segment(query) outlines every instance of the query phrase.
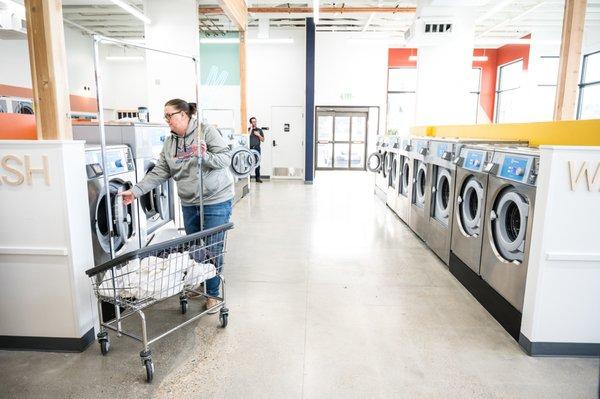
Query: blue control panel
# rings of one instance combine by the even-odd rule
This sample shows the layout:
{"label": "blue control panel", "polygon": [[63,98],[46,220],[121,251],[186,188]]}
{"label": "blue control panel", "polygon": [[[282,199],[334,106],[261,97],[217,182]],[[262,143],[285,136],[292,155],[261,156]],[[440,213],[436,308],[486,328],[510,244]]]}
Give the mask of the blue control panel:
{"label": "blue control panel", "polygon": [[417,141],[416,146],[416,152],[419,153],[420,153],[423,148],[426,148],[426,141]]}
{"label": "blue control panel", "polygon": [[444,153],[448,151],[449,145],[446,143],[441,143],[437,145],[437,150],[436,154],[438,158],[442,158],[444,154]]}
{"label": "blue control panel", "polygon": [[463,166],[466,169],[479,172],[482,171],[484,164],[485,152],[476,150],[468,150],[465,159]]}
{"label": "blue control panel", "polygon": [[[109,150],[106,154],[106,162],[108,175],[112,175],[127,172],[133,169],[133,165],[128,164],[127,150]],[[100,151],[88,151],[86,154],[86,164],[92,166],[96,175],[102,175],[102,157]]]}
{"label": "blue control panel", "polygon": [[524,182],[529,170],[530,163],[531,159],[522,157],[512,156],[507,155],[504,158],[500,171],[498,175],[500,177],[518,182]]}

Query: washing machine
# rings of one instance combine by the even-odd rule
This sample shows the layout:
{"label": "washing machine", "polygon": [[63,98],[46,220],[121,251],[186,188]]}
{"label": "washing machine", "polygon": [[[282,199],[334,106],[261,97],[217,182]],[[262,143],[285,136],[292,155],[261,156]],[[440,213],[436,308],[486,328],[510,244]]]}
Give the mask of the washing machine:
{"label": "washing machine", "polygon": [[455,258],[467,266],[479,276],[483,233],[486,215],[486,198],[488,186],[488,173],[484,167],[493,161],[494,147],[487,145],[466,145],[460,149],[459,155],[456,159],[456,179],[454,195],[454,204],[451,243],[451,259]]}
{"label": "washing machine", "polygon": [[397,160],[397,183],[395,195],[396,197],[393,209],[401,220],[408,224],[408,217],[410,209],[410,195],[412,188],[412,170],[410,154],[410,137],[398,137],[396,156]]}
{"label": "washing machine", "polygon": [[426,235],[428,224],[428,217],[430,197],[430,190],[428,190],[430,178],[429,155],[429,145],[431,140],[428,138],[413,138],[411,141],[411,150],[409,154],[412,164],[412,183],[409,216],[409,226],[422,240],[426,240]]}
{"label": "washing machine", "polygon": [[383,174],[384,174],[384,161],[387,145],[387,139],[383,136],[379,136],[377,140],[376,151],[370,154],[367,160],[367,169],[375,174],[375,186],[374,191],[376,196],[384,200],[387,198],[387,181]]}
{"label": "washing machine", "polygon": [[486,204],[486,217],[483,235],[480,272],[483,280],[520,312],[522,312],[534,213],[537,177],[539,170],[539,150],[530,148],[496,148],[491,163],[486,166],[489,176]]}
{"label": "washing machine", "polygon": [[387,180],[386,195],[386,204],[390,209],[395,210],[396,206],[398,179],[398,153],[400,142],[398,136],[390,136],[388,140],[388,148],[387,155],[384,159],[384,167],[387,175],[386,182]]}
{"label": "washing machine", "polygon": [[[165,138],[171,133],[167,125],[140,123],[112,123],[105,125],[106,143],[111,145],[122,144],[127,145],[131,149],[135,165],[136,175],[136,182],[141,181],[145,175],[155,167],[161,154]],[[139,237],[141,247],[145,246],[151,242],[156,232],[162,228],[174,227],[175,211],[175,189],[173,180],[169,179],[140,198],[136,202],[138,207],[137,211],[139,215]],[[84,140],[88,143],[99,144],[100,140],[99,124],[79,124],[73,126],[73,139]]]}
{"label": "washing machine", "polygon": [[[136,201],[129,205],[124,205],[122,199],[118,194],[133,187],[136,181],[135,165],[131,151],[126,145],[106,146],[106,162],[107,168],[105,172],[102,165],[102,156],[100,146],[88,145],[85,150],[88,192],[94,261],[96,266],[101,264],[111,259],[110,229],[112,225],[113,235],[112,240],[115,257],[140,248],[138,220],[136,209]],[[106,189],[103,173],[107,174],[109,187]],[[112,219],[108,218],[108,206],[110,206]],[[110,204],[107,199],[107,190],[110,194]]]}

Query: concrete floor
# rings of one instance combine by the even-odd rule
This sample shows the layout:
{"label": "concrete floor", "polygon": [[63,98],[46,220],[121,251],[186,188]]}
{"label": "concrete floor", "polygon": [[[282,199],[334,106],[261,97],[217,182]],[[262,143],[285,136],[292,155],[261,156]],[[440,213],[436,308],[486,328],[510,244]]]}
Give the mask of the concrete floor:
{"label": "concrete floor", "polygon": [[[237,226],[230,235],[226,274],[229,290],[230,325],[225,329],[217,328],[217,317],[204,318],[163,340],[153,347],[156,370],[155,382],[146,385],[138,355],[139,345],[125,338],[113,338],[110,355],[102,358],[96,343],[82,354],[67,354],[0,351],[0,398],[95,398],[100,397],[215,398],[598,398],[599,359],[529,358],[512,339],[449,273],[447,269],[372,192],[372,175],[360,173],[318,173],[315,185],[281,181],[253,185],[253,193],[235,207],[233,220]],[[149,325],[157,327],[182,319],[176,302],[166,302],[150,315]],[[201,307],[198,300],[191,307]]]}

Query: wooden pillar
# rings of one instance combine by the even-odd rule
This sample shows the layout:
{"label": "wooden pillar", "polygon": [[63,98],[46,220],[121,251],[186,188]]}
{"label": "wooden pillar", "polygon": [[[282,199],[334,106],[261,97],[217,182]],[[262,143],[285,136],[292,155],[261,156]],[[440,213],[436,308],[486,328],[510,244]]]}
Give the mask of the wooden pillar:
{"label": "wooden pillar", "polygon": [[554,117],[555,121],[574,119],[578,94],[578,88],[580,69],[582,41],[585,22],[586,6],[587,0],[565,0],[559,70],[558,80],[555,100]]}
{"label": "wooden pillar", "polygon": [[71,140],[72,136],[71,122],[69,116],[70,110],[66,55],[65,50],[62,8],[62,0],[25,0],[28,45],[33,88],[37,135],[38,139]]}
{"label": "wooden pillar", "polygon": [[241,127],[240,133],[244,134],[247,130],[247,96],[246,73],[246,31],[243,30],[239,32],[239,52],[240,74],[240,119]]}

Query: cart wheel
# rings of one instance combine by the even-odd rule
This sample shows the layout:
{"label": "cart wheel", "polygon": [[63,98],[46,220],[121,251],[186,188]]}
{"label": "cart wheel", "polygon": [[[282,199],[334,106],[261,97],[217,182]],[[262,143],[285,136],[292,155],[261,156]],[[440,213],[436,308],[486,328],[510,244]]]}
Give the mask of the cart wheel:
{"label": "cart wheel", "polygon": [[182,314],[186,314],[188,309],[188,304],[187,300],[181,300],[180,302],[181,308],[181,312]]}
{"label": "cart wheel", "polygon": [[152,360],[150,359],[148,359],[144,361],[144,363],[146,371],[146,379],[148,383],[151,383],[153,379],[154,370],[154,366]]}
{"label": "cart wheel", "polygon": [[223,312],[223,310],[221,310],[219,317],[220,323],[222,328],[226,328],[228,324],[228,311]]}
{"label": "cart wheel", "polygon": [[100,339],[99,342],[102,355],[107,355],[109,351],[110,347],[110,343],[108,339]]}

